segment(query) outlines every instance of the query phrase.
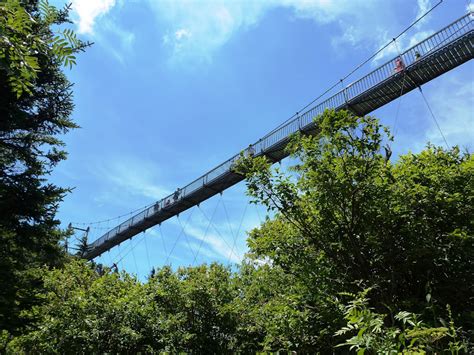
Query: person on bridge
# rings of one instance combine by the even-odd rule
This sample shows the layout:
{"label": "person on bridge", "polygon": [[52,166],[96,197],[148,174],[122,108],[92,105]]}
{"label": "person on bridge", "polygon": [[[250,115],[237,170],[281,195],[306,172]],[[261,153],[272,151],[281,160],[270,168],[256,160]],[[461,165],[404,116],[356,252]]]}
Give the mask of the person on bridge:
{"label": "person on bridge", "polygon": [[181,192],[181,190],[182,189],[178,188],[177,189],[174,193],[173,198],[175,202],[177,201]]}
{"label": "person on bridge", "polygon": [[118,267],[116,263],[113,263],[111,267],[111,269],[112,271],[117,273],[118,271]]}
{"label": "person on bridge", "polygon": [[395,61],[395,66],[394,70],[397,74],[405,69],[405,65],[401,57],[398,57]]}
{"label": "person on bridge", "polygon": [[247,152],[249,157],[253,157],[255,153],[255,149],[252,144],[250,144],[247,149]]}

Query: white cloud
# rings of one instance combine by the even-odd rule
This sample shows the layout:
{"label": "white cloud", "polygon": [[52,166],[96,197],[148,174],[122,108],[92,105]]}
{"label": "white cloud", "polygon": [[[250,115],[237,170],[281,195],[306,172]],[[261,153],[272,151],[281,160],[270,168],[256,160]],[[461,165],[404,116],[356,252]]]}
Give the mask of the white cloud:
{"label": "white cloud", "polygon": [[[420,18],[432,8],[432,5],[430,0],[417,0],[418,10],[416,17],[416,18]],[[427,18],[431,15],[427,15],[416,24],[416,27],[420,27],[429,19]]]}
{"label": "white cloud", "polygon": [[114,188],[110,188],[111,192],[115,188],[127,194],[138,196],[145,197],[153,201],[158,200],[169,195],[172,192],[156,183],[159,179],[159,174],[154,164],[146,161],[140,161],[133,159],[122,157],[121,158],[110,162],[105,165],[96,167],[93,173],[108,181]]}
{"label": "white cloud", "polygon": [[[457,77],[450,77],[449,80],[442,80],[434,87],[429,91],[425,93],[427,100],[432,108],[441,129],[449,145],[458,145],[462,148],[466,148],[472,152],[474,148],[474,87],[472,82],[467,82],[462,81]],[[444,141],[435,123],[433,121],[426,133],[426,140],[438,145],[445,146]],[[432,119],[429,115],[427,119]],[[449,96],[449,100],[445,99]]]}
{"label": "white cloud", "polygon": [[[82,34],[86,34],[93,37],[97,44],[105,49],[116,59],[122,64],[125,64],[127,57],[132,53],[131,49],[135,40],[135,34],[120,27],[117,21],[116,15],[110,13],[112,9],[117,7],[121,8],[124,4],[123,0],[72,0],[73,13],[76,17],[75,21],[78,27],[78,32]],[[100,25],[96,23],[100,17]]]}
{"label": "white cloud", "polygon": [[210,61],[215,50],[225,44],[237,30],[247,28],[256,23],[265,6],[263,2],[225,2],[221,0],[209,2],[187,1],[162,1],[158,2],[149,0],[149,2],[160,22],[165,24],[168,28],[163,38],[163,43],[171,52],[172,59],[180,61],[190,59],[204,61]]}
{"label": "white cloud", "polygon": [[185,228],[186,235],[198,240],[197,244],[201,246],[200,250],[197,248],[192,250],[195,252],[203,253],[208,256],[213,255],[214,258],[219,257],[237,263],[241,261],[243,256],[236,246],[233,250],[232,248],[233,244],[233,238],[230,234],[221,232],[226,229],[214,222],[209,229],[208,226],[208,221],[203,219],[199,219],[190,222]]}
{"label": "white cloud", "polygon": [[94,25],[96,18],[101,16],[107,13],[111,8],[115,6],[116,0],[72,0],[72,8],[76,13],[78,17],[78,32],[92,34]]}
{"label": "white cloud", "polygon": [[[393,16],[395,5],[391,2],[372,0],[357,1],[351,0],[278,0],[254,1],[228,1],[224,0],[204,1],[185,0],[179,1],[167,1],[141,0],[148,3],[161,25],[165,26],[165,32],[162,36],[162,43],[170,52],[170,60],[174,63],[210,63],[216,51],[227,43],[236,33],[250,29],[257,24],[265,14],[276,8],[288,8],[295,18],[312,20],[319,24],[335,23],[338,29],[333,33],[332,44],[340,49],[357,46],[364,46],[372,50],[390,40],[399,26]],[[79,18],[79,32],[92,34],[96,19],[110,11],[116,4],[116,0],[73,0],[73,6]],[[431,0],[417,0],[417,17],[426,12],[431,6]],[[397,52],[389,47],[377,60]],[[400,46],[405,48],[412,40],[404,39]],[[427,18],[417,24],[416,28],[420,30]],[[131,37],[127,32],[123,39],[129,41]]]}
{"label": "white cloud", "polygon": [[106,49],[109,53],[123,65],[126,63],[128,56],[132,55],[133,51],[132,51],[135,40],[135,34],[125,30],[117,25],[116,23],[109,19],[104,19],[101,23],[101,30],[94,33],[96,39],[99,45]]}
{"label": "white cloud", "polygon": [[188,30],[183,28],[184,29],[180,29],[175,32],[175,37],[178,41],[187,37],[190,37],[191,35],[191,34]]}
{"label": "white cloud", "polygon": [[[227,1],[223,0],[209,1],[158,1],[148,0],[150,5],[154,10],[159,22],[168,27],[162,42],[171,52],[171,60],[179,62],[193,60],[210,62],[215,51],[227,43],[238,31],[247,30],[258,23],[261,18],[272,9],[281,7],[290,9],[295,18],[310,19],[322,24],[338,21],[342,34],[342,41],[346,40],[354,43],[363,40],[361,28],[365,28],[363,20],[367,11],[374,7],[387,7],[376,0],[355,1],[351,0],[278,0],[256,1]],[[385,19],[379,21],[385,24]],[[372,29],[370,35],[374,34]]]}
{"label": "white cloud", "polygon": [[[402,35],[394,42],[376,56],[373,61],[374,65],[380,64],[381,60],[392,58],[396,56],[401,52],[403,52],[426,38],[435,32],[431,29],[422,29],[428,22],[430,15],[428,15],[414,25],[415,33],[412,29]],[[417,3],[418,8],[417,13],[413,19],[410,22],[415,20],[421,17],[432,8],[431,0],[418,0]],[[380,48],[386,44],[393,40],[394,33],[389,33],[385,31],[378,36],[378,44]]]}
{"label": "white cloud", "polygon": [[[465,77],[472,72],[472,63],[468,63],[461,67],[436,79],[436,81],[424,85],[422,90],[433,112],[442,132],[450,146],[456,145],[463,149],[468,149],[471,153],[474,149],[474,84],[465,81]],[[405,154],[410,151],[416,153],[424,149],[428,142],[445,148],[445,142],[420,93],[416,90],[403,98],[398,134],[396,134],[394,147],[396,155]]]}
{"label": "white cloud", "polygon": [[[378,65],[381,61],[385,60],[390,59],[397,56],[398,54],[403,52],[430,36],[435,31],[431,30],[422,31],[420,30],[409,36],[404,35],[400,37],[394,42],[374,57],[373,62],[374,65]],[[385,44],[391,41],[390,37],[385,33],[380,42],[381,43]]]}

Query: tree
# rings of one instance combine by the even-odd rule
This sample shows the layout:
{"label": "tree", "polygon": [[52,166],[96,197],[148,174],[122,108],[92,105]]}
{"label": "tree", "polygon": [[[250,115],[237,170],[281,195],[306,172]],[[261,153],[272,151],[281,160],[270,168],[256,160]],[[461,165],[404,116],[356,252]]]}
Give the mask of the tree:
{"label": "tree", "polygon": [[232,274],[228,268],[216,264],[178,269],[175,273],[168,267],[157,270],[155,275],[145,284],[124,272],[119,274],[106,269],[101,276],[94,270],[94,265],[83,260],[77,259],[69,262],[64,267],[52,270],[44,269],[42,275],[45,287],[42,297],[44,301],[30,310],[31,316],[37,318],[37,324],[27,327],[23,333],[9,342],[7,349],[12,353],[148,353],[172,352],[215,353],[229,352],[235,344],[233,333],[236,325],[234,315],[228,307],[235,296]]}
{"label": "tree", "polygon": [[236,330],[237,350],[246,353],[262,351],[294,351],[303,353],[332,352],[333,334],[341,325],[342,315],[335,302],[329,302],[327,296],[323,294],[325,285],[318,285],[320,289],[309,282],[304,282],[295,275],[286,272],[277,265],[268,263],[262,264],[252,262],[251,258],[242,265],[237,281],[238,287],[241,291],[233,301],[232,305],[238,326]]}
{"label": "tree", "polygon": [[168,267],[157,270],[155,274],[149,281],[147,287],[149,294],[153,296],[153,310],[151,324],[161,324],[160,336],[155,337],[156,341],[154,347],[163,351],[197,353],[223,353],[235,350],[236,342],[234,335],[237,320],[230,304],[237,294],[232,274],[229,269],[219,264],[214,263],[208,266],[204,265],[195,267],[179,268],[175,273]]}
{"label": "tree", "polygon": [[136,278],[124,273],[106,272],[101,276],[94,270],[94,265],[80,259],[76,259],[66,263],[63,267],[51,270],[43,269],[42,275],[44,290],[40,296],[44,301],[28,310],[31,317],[37,319],[37,323],[26,327],[22,335],[10,342],[7,349],[12,353],[76,353],[80,354],[99,353],[149,353],[146,343],[151,340],[145,336],[150,332],[145,329],[154,325],[146,320],[152,309],[151,300],[142,284]]}
{"label": "tree", "polygon": [[70,5],[60,10],[50,5],[47,0],[38,1],[34,0],[27,1],[7,0],[0,3],[0,26],[2,33],[0,40],[0,68],[7,73],[9,85],[18,98],[24,93],[30,94],[41,69],[38,56],[50,52],[61,63],[70,67],[76,63],[75,53],[82,50],[90,44],[78,40],[74,32],[69,29],[53,32],[51,26],[70,22],[68,16]]}
{"label": "tree", "polygon": [[383,146],[391,141],[390,133],[372,116],[358,117],[346,111],[329,111],[315,120],[319,131],[313,136],[295,135],[288,149],[298,161],[287,174],[271,168],[271,164],[264,158],[243,158],[236,170],[246,175],[249,194],[277,215],[250,233],[248,244],[255,258],[268,261],[312,288],[314,294],[329,295],[336,302],[338,293],[345,291],[356,293],[365,287],[374,287],[371,300],[376,310],[388,311],[393,316],[399,310],[421,313],[436,326],[445,314],[446,304],[452,305],[454,319],[466,329],[472,329],[474,302],[470,280],[474,279],[474,184],[474,158],[472,154],[461,154],[457,147],[447,150],[429,145],[422,153],[402,156],[393,164],[383,152]]}
{"label": "tree", "polygon": [[[181,268],[174,272],[169,265],[157,270],[143,284],[127,273],[100,267],[80,259],[74,259],[59,268],[44,267],[38,270],[45,288],[36,291],[36,297],[42,301],[23,312],[36,323],[24,327],[22,334],[11,339],[0,332],[0,344],[13,353],[31,352],[36,353],[152,353],[165,352],[212,353],[274,351],[294,351],[304,353],[325,353],[354,351],[371,353],[469,351],[472,346],[472,292],[474,239],[474,156],[468,153],[462,154],[456,147],[447,150],[429,145],[420,153],[402,155],[393,164],[385,152],[391,136],[374,117],[358,117],[346,112],[329,111],[315,121],[320,130],[313,136],[294,136],[289,149],[297,159],[289,174],[274,170],[265,158],[245,157],[236,166],[237,171],[246,174],[250,195],[276,213],[249,233],[247,258],[237,272],[218,264]],[[353,298],[346,306],[343,302],[348,295]]]}
{"label": "tree", "polygon": [[74,249],[76,250],[76,255],[81,258],[84,258],[86,254],[90,251],[90,247],[88,240],[89,227],[87,229],[78,241],[78,243]]}
{"label": "tree", "polygon": [[346,326],[336,332],[335,336],[354,334],[351,338],[346,339],[345,343],[338,344],[337,347],[348,346],[350,350],[355,350],[358,354],[367,352],[372,353],[396,354],[405,353],[413,354],[442,353],[460,354],[468,352],[468,344],[466,340],[459,339],[458,332],[452,320],[449,305],[447,308],[449,321],[443,321],[442,326],[432,327],[424,323],[417,314],[401,311],[394,316],[394,321],[390,322],[392,326],[387,326],[385,319],[388,315],[375,313],[369,306],[367,294],[371,289],[367,289],[356,295],[348,295],[353,298],[344,308],[344,317],[347,322]]}
{"label": "tree", "polygon": [[45,1],[30,1],[9,0],[0,2],[0,220],[0,328],[14,333],[25,325],[26,320],[20,318],[20,313],[38,301],[35,289],[41,284],[37,271],[41,265],[58,265],[64,253],[58,242],[66,235],[58,227],[60,222],[54,219],[59,202],[68,190],[47,182],[45,178],[59,161],[65,159],[66,154],[62,149],[63,144],[56,136],[77,127],[69,117],[73,109],[71,85],[62,71],[62,64],[70,66],[75,63],[74,54],[84,49],[89,44],[79,41],[71,29],[53,31],[57,26],[68,22],[68,8],[57,10]]}

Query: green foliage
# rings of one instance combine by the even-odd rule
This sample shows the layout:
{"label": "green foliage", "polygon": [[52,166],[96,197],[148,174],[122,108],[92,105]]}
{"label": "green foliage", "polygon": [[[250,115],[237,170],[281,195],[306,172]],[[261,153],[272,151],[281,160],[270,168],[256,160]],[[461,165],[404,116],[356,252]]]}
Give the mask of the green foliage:
{"label": "green foliage", "polygon": [[76,62],[75,53],[83,49],[90,44],[80,41],[71,29],[65,29],[54,32],[50,29],[52,25],[59,24],[67,21],[68,6],[62,10],[58,10],[49,4],[47,0],[41,0],[37,6],[27,6],[19,0],[8,0],[0,2],[0,70],[6,71],[12,89],[19,98],[23,93],[32,94],[32,89],[41,69],[37,54],[49,53],[60,63],[71,68]]}
{"label": "green foliage", "polygon": [[181,268],[175,273],[171,272],[170,268],[166,267],[158,271],[154,277],[149,281],[147,286],[154,298],[155,306],[155,315],[160,318],[156,320],[162,325],[163,342],[164,350],[174,352],[179,351],[205,353],[220,353],[231,350],[235,342],[233,337],[235,325],[235,320],[232,316],[232,311],[227,308],[236,295],[236,290],[231,279],[232,275],[229,269],[217,264],[212,264],[208,266],[204,265],[196,267]]}
{"label": "green foliage", "polygon": [[45,178],[60,161],[66,158],[62,142],[56,136],[77,127],[69,118],[73,108],[71,86],[62,71],[62,64],[70,65],[74,62],[73,54],[81,50],[87,45],[78,40],[72,31],[67,29],[56,33],[52,30],[67,22],[68,7],[58,11],[46,2],[7,0],[0,3],[0,212],[0,328],[14,334],[21,331],[34,318],[26,317],[24,312],[42,300],[36,295],[41,284],[40,269],[43,265],[56,266],[63,262],[64,254],[59,242],[66,236],[66,232],[59,230],[59,221],[55,220],[55,213],[62,198],[69,190],[48,183]]}
{"label": "green foliage", "polygon": [[[297,161],[286,174],[275,168],[263,157],[243,157],[234,169],[247,177],[248,192],[255,202],[264,204],[276,216],[251,232],[248,242],[252,257],[258,260],[266,260],[308,287],[310,293],[329,304],[334,301],[338,293],[346,291],[357,293],[362,288],[374,286],[371,302],[377,310],[405,310],[422,315],[426,319],[430,319],[435,329],[439,323],[439,316],[448,304],[452,305],[453,317],[465,330],[473,329],[474,300],[472,294],[474,239],[474,158],[472,154],[461,154],[457,147],[447,150],[429,145],[421,153],[402,156],[394,163],[389,160],[391,136],[373,116],[358,117],[346,112],[328,111],[316,120],[318,131],[312,136],[295,135],[289,147],[290,152]],[[332,321],[337,322],[337,312]]]}
{"label": "green foliage", "polygon": [[458,354],[462,352],[467,352],[467,343],[458,341],[457,331],[452,320],[449,327],[431,327],[421,321],[418,315],[404,311],[398,312],[393,318],[400,326],[386,326],[386,315],[376,313],[369,306],[369,301],[366,295],[371,289],[367,289],[357,295],[349,295],[354,298],[344,308],[344,317],[347,321],[347,325],[336,332],[336,336],[356,334],[343,343],[336,346],[348,346],[350,350],[357,351],[357,354],[372,353],[395,354],[406,353],[415,354],[436,353],[440,352],[445,353]]}
{"label": "green foliage", "polygon": [[86,254],[90,251],[90,246],[88,240],[88,232],[87,232],[79,239],[78,243],[74,249],[76,250],[76,255],[81,258],[84,258]]}
{"label": "green foliage", "polygon": [[232,304],[238,318],[238,325],[237,329],[238,349],[243,352],[270,351],[286,351],[313,352],[317,349],[331,349],[332,335],[340,325],[337,321],[342,315],[336,304],[332,302],[320,291],[313,293],[314,287],[308,283],[300,282],[297,277],[286,273],[279,267],[268,264],[259,265],[253,262],[247,262],[242,265],[238,279],[238,286],[241,292]]}
{"label": "green foliage", "polygon": [[8,350],[13,353],[27,352],[32,353],[157,353],[161,351],[174,352],[221,353],[231,350],[235,343],[233,338],[235,323],[227,307],[235,296],[235,290],[231,281],[231,272],[226,268],[216,264],[191,268],[183,268],[173,273],[168,266],[161,269],[145,284],[138,282],[136,278],[123,273],[106,272],[100,277],[86,261],[79,260],[68,263],[65,268],[44,272],[45,291],[41,296],[45,301],[33,308],[31,316],[38,318],[39,326],[31,326],[25,334],[9,342]]}
{"label": "green foliage", "polygon": [[[249,253],[237,273],[219,264],[182,268],[174,271],[169,267],[153,269],[146,283],[139,282],[135,277],[76,260],[51,270],[47,267],[26,269],[19,275],[29,275],[45,288],[19,287],[16,291],[27,292],[24,300],[37,300],[21,311],[23,319],[35,320],[22,327],[22,333],[0,332],[0,344],[11,353],[201,353],[256,352],[347,353],[460,353],[472,351],[474,300],[472,293],[474,242],[474,158],[472,154],[461,154],[457,147],[447,150],[430,145],[420,153],[401,156],[394,162],[390,161],[390,134],[374,117],[358,117],[346,112],[328,111],[316,120],[318,131],[312,136],[294,135],[289,148],[296,162],[287,173],[275,168],[264,158],[243,155],[235,170],[247,177],[248,191],[254,202],[264,204],[273,215],[248,234]],[[59,233],[54,223],[54,209],[40,199],[38,216],[42,217],[43,238],[51,238],[46,246],[39,244],[35,251],[58,245]],[[6,245],[18,246],[28,261],[27,245],[13,243],[19,235],[18,220],[13,219],[3,235]],[[49,202],[58,202],[58,191],[53,188]],[[340,301],[348,295],[352,300],[344,307]],[[0,259],[11,270],[12,259]]]}
{"label": "green foliage", "polygon": [[106,351],[121,352],[130,352],[138,348],[141,338],[140,330],[143,324],[143,316],[149,309],[143,289],[136,279],[125,274],[110,273],[105,277],[101,277],[83,261],[72,261],[63,269],[59,269],[44,273],[44,292],[37,296],[42,297],[44,302],[32,309],[31,316],[40,320],[41,327],[31,327],[25,336],[16,339],[8,345],[11,352],[55,353],[102,353]]}

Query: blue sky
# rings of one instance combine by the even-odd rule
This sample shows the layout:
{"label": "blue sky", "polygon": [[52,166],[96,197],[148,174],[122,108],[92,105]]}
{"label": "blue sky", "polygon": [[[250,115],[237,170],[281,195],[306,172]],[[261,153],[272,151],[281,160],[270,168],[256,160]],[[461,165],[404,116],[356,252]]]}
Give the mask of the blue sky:
{"label": "blue sky", "polygon": [[[58,166],[52,180],[63,186],[76,187],[61,205],[58,217],[64,223],[97,221],[122,215],[161,198],[232,156],[289,117],[368,57],[434,4],[435,0],[313,0],[223,1],[73,0],[75,26],[81,37],[96,43],[78,58],[78,65],[67,73],[74,86],[76,108],[72,117],[82,127],[64,137],[70,157]],[[96,260],[109,265],[120,260],[119,267],[142,277],[153,267],[169,263],[175,266],[217,261],[228,263],[238,262],[246,251],[245,232],[258,225],[265,216],[265,210],[248,204],[244,184],[239,184],[209,201],[140,235],[105,254]],[[473,63],[469,62],[423,87],[450,145],[474,148],[474,113]],[[394,148],[395,154],[421,150],[428,141],[441,145],[443,141],[419,93],[415,91],[373,113],[386,124],[393,127],[397,107],[400,103]],[[445,0],[439,7],[398,41],[399,47],[404,48],[426,37],[466,13],[469,1]],[[391,46],[348,80],[352,81],[395,55],[396,48]],[[89,240],[93,240],[125,218],[93,225]]]}

